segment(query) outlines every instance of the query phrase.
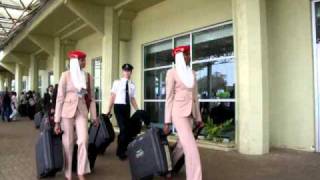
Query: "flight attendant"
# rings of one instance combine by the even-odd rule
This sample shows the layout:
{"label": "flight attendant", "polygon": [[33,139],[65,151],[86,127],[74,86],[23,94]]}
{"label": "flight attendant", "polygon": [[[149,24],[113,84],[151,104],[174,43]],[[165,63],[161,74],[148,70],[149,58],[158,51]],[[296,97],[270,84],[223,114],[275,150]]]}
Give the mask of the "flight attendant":
{"label": "flight attendant", "polygon": [[84,180],[85,179],[84,175],[90,173],[90,168],[88,158],[88,114],[90,110],[91,119],[96,126],[98,125],[94,95],[93,90],[93,80],[92,76],[85,72],[84,68],[86,64],[86,54],[81,51],[72,51],[67,54],[70,60],[70,70],[63,72],[60,79],[58,87],[58,91],[56,100],[55,115],[54,119],[55,123],[55,127],[54,129],[57,134],[61,133],[61,128],[63,131],[62,139],[63,143],[65,162],[65,175],[66,179],[71,180],[72,178],[72,158],[74,146],[75,132],[76,132],[78,151],[78,156],[77,173],[80,180]]}
{"label": "flight attendant", "polygon": [[131,107],[131,103],[135,110],[139,110],[137,104],[135,97],[135,85],[132,81],[131,78],[133,67],[131,64],[124,64],[122,67],[122,78],[113,82],[112,90],[107,111],[108,115],[110,113],[113,106],[114,106],[114,111],[120,131],[118,138],[117,156],[118,156],[120,160],[126,160],[127,156],[126,152],[129,141],[128,130],[130,115]]}
{"label": "flight attendant", "polygon": [[197,83],[196,84],[195,72],[191,70],[190,63],[190,46],[181,46],[174,48],[172,53],[175,58],[175,65],[173,69],[168,70],[166,77],[166,93],[165,116],[163,131],[167,134],[170,132],[169,127],[172,122],[177,131],[181,145],[182,145],[185,156],[186,174],[187,180],[202,180],[202,171],[199,152],[192,130],[193,120],[197,127],[204,127],[200,113],[199,107]]}

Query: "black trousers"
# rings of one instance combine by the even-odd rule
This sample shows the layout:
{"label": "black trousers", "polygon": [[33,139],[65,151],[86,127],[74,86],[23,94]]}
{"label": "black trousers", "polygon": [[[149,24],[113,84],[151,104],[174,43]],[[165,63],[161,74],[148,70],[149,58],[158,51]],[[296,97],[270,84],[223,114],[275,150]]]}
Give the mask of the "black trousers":
{"label": "black trousers", "polygon": [[130,105],[128,104],[115,104],[114,106],[114,110],[117,121],[120,131],[119,135],[118,136],[118,141],[117,154],[118,156],[122,156],[126,154],[128,143],[129,145],[129,129],[130,111]]}

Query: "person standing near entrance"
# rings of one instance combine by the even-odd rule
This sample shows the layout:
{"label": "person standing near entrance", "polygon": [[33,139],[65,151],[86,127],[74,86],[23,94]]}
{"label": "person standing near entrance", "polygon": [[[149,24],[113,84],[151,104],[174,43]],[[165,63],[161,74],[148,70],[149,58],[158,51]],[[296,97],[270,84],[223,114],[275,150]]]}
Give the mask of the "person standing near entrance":
{"label": "person standing near entrance", "polygon": [[131,64],[124,64],[122,67],[122,78],[113,82],[113,84],[111,92],[111,96],[109,101],[109,105],[107,110],[107,114],[110,114],[112,108],[114,105],[114,111],[120,131],[118,138],[117,156],[118,156],[120,160],[125,160],[127,157],[126,153],[129,140],[128,133],[129,133],[128,128],[128,123],[130,118],[130,114],[131,104],[136,111],[138,108],[135,97],[135,87],[134,83],[130,80],[131,78],[133,67]]}
{"label": "person standing near entrance", "polygon": [[61,129],[63,129],[63,133],[62,137],[65,161],[65,176],[68,180],[72,179],[72,161],[75,136],[74,131],[76,131],[77,138],[78,152],[77,160],[78,160],[77,168],[77,173],[80,180],[84,180],[85,179],[84,175],[91,172],[88,159],[88,114],[90,110],[91,119],[96,127],[99,124],[97,119],[94,95],[93,90],[93,80],[92,76],[85,72],[84,68],[86,64],[86,54],[81,51],[71,51],[68,55],[70,62],[70,70],[62,73],[59,83],[56,101],[55,115],[54,117],[55,127],[54,129],[56,134],[61,133]]}
{"label": "person standing near entrance", "polygon": [[46,94],[45,92],[43,102],[44,110],[47,112],[49,112],[51,107],[52,107],[53,99],[53,85],[49,85],[49,87],[47,89]]}
{"label": "person standing near entrance", "polygon": [[168,71],[166,77],[166,93],[165,116],[164,125],[163,130],[165,134],[169,134],[169,127],[172,122],[177,131],[179,138],[181,144],[185,155],[187,180],[202,180],[202,171],[199,152],[192,130],[193,119],[195,122],[197,127],[203,127],[204,125],[201,118],[198,97],[198,93],[197,84],[195,76],[195,72],[191,70],[190,63],[190,46],[181,46],[174,48],[172,53],[175,58],[175,67],[169,70]]}

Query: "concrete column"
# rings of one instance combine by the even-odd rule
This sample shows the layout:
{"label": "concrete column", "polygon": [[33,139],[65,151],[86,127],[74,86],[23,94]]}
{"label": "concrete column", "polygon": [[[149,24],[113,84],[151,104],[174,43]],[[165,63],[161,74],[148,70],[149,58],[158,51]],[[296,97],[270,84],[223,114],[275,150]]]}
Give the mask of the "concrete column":
{"label": "concrete column", "polygon": [[43,96],[46,91],[46,90],[49,85],[49,71],[45,70],[40,70],[39,73],[41,77],[41,92],[40,92],[42,96]]}
{"label": "concrete column", "polygon": [[102,102],[103,100],[102,107],[102,112],[105,112],[107,107],[107,100],[110,96],[110,92],[113,80],[117,79],[119,74],[119,21],[118,17],[116,13],[112,8],[108,7],[105,8],[104,19],[104,34],[102,42],[102,87]]}
{"label": "concrete column", "polygon": [[18,96],[18,98],[20,94],[22,89],[22,68],[20,64],[16,63],[15,70],[15,92],[16,92]]}
{"label": "concrete column", "polygon": [[119,71],[118,73],[120,77],[122,73],[122,68],[121,66],[126,63],[131,63],[129,62],[130,56],[129,58],[130,53],[129,50],[130,50],[129,46],[129,42],[125,41],[120,41],[119,44],[119,65],[118,67]]}
{"label": "concrete column", "polygon": [[31,55],[30,60],[30,64],[29,71],[28,76],[29,74],[29,90],[37,91],[38,89],[38,65],[36,59],[34,55]]}
{"label": "concrete column", "polygon": [[7,90],[9,86],[8,87],[9,83],[9,79],[7,75],[6,75],[4,79],[4,90]]}
{"label": "concrete column", "polygon": [[265,0],[232,0],[235,38],[235,49],[237,65],[237,117],[238,121],[237,123],[238,137],[237,142],[240,153],[256,155],[267,153],[269,152],[269,112],[268,108],[269,104],[268,79],[268,59],[266,21],[266,9]]}
{"label": "concrete column", "polygon": [[4,79],[3,75],[0,75],[0,91],[4,91],[5,90],[4,87]]}
{"label": "concrete column", "polygon": [[58,83],[60,78],[60,76],[64,69],[64,62],[62,58],[61,57],[61,43],[59,38],[55,38],[54,41],[54,47],[53,64],[53,70],[54,80],[54,84]]}
{"label": "concrete column", "polygon": [[13,79],[10,75],[8,78],[8,90],[11,91],[13,89],[12,84]]}

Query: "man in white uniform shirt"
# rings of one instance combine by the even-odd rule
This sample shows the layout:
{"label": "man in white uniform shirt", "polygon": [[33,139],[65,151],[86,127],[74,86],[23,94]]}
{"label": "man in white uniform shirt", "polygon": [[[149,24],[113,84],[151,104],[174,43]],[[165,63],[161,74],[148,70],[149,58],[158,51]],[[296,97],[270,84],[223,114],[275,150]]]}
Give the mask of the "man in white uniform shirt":
{"label": "man in white uniform shirt", "polygon": [[133,67],[131,64],[124,64],[122,67],[122,78],[113,82],[109,104],[107,111],[107,114],[109,114],[114,104],[114,111],[120,131],[118,138],[117,156],[118,156],[120,160],[125,160],[127,157],[126,153],[129,140],[128,139],[128,123],[130,118],[130,114],[131,104],[136,111],[138,108],[135,97],[135,87],[134,83],[130,80],[131,78]]}

